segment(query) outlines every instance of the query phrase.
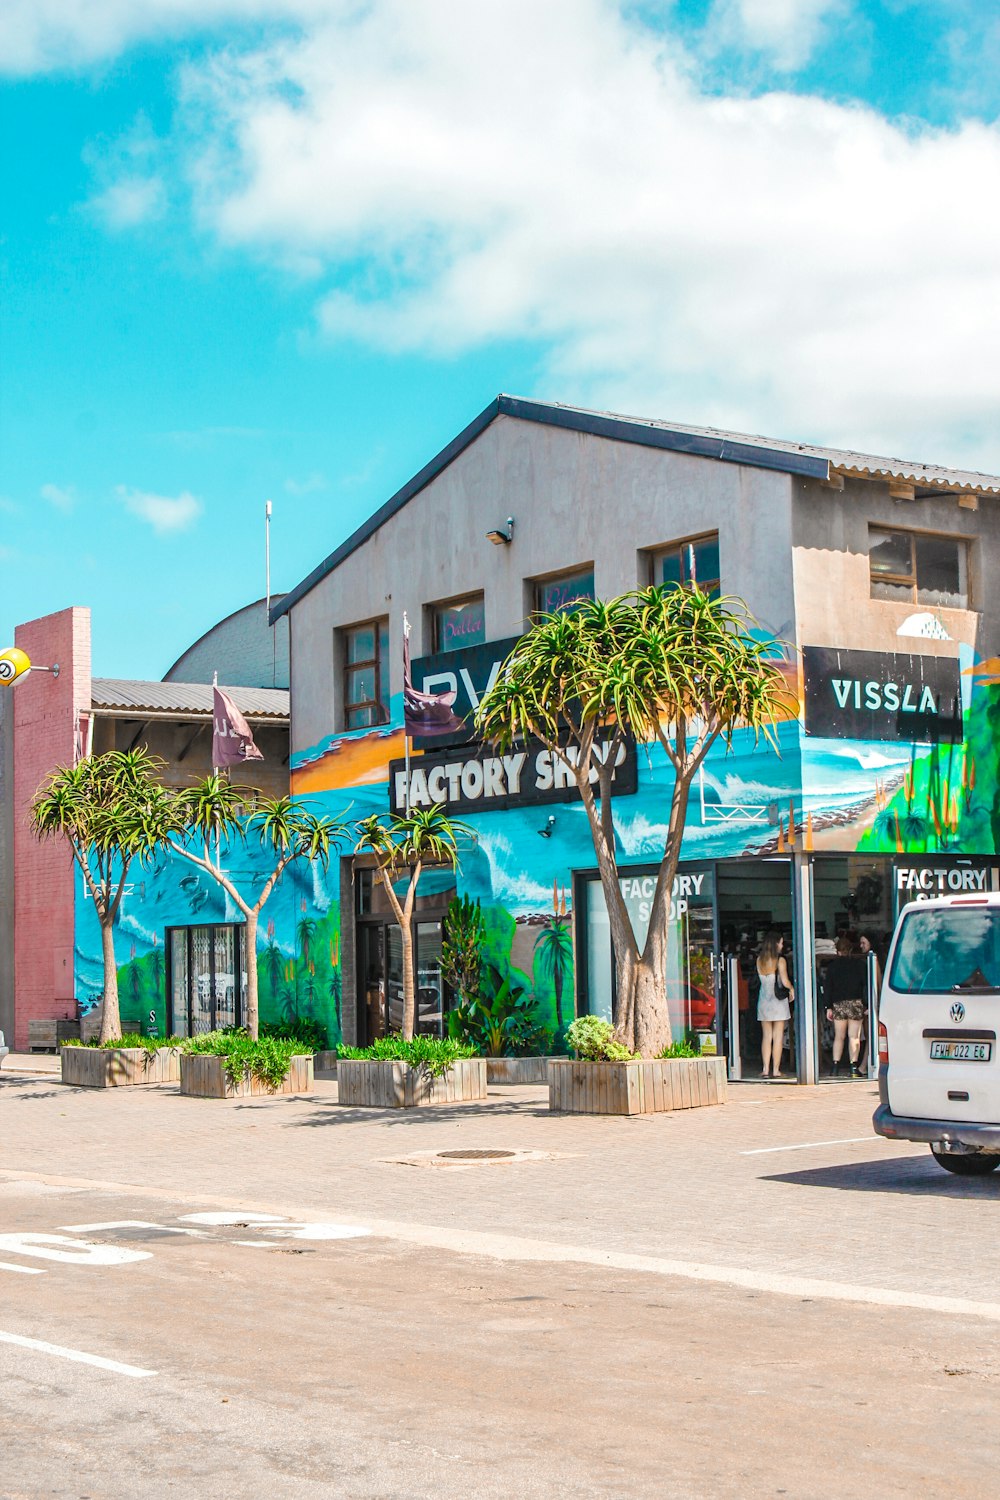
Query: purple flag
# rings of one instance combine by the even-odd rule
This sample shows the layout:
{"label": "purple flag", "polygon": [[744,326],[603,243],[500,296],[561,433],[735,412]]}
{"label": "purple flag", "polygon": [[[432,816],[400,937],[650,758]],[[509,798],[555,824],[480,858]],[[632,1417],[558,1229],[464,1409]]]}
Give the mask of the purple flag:
{"label": "purple flag", "polygon": [[452,711],[456,696],[455,690],[436,695],[420,692],[413,687],[411,673],[409,639],[410,629],[408,621],[404,614],[404,720],[405,734],[409,737],[429,737],[452,734],[466,729],[464,721],[456,716]]}
{"label": "purple flag", "polygon": [[214,767],[226,767],[252,760],[263,760],[263,755],[255,744],[245,717],[228,694],[214,685],[214,709],[212,761]]}

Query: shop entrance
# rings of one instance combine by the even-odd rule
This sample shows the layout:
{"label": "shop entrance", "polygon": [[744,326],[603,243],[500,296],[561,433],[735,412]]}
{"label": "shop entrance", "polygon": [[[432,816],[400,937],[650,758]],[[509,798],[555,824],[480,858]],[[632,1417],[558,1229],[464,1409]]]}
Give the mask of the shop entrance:
{"label": "shop entrance", "polygon": [[[366,1046],[391,1032],[400,1032],[403,1019],[403,985],[402,936],[383,888],[370,870],[361,870],[356,875],[357,967],[357,1037],[359,1046]],[[416,998],[415,1034],[442,1036],[448,997],[441,970],[441,953],[444,923],[449,901],[456,891],[453,873],[429,871],[423,876],[412,923]]]}
{"label": "shop entrance", "polygon": [[218,924],[209,926],[167,928],[166,934],[167,966],[167,991],[169,999],[168,1034],[180,1036],[190,1036],[245,1023],[247,978],[246,967],[246,932],[244,924]]}
{"label": "shop entrance", "polygon": [[877,1024],[877,1004],[882,971],[894,924],[893,863],[890,857],[818,854],[813,862],[813,901],[816,974],[816,1078],[820,1081],[877,1076],[877,1060],[872,1042]]}
{"label": "shop entrance", "polygon": [[[767,932],[776,931],[784,940],[783,952],[792,984],[798,989],[793,938],[794,927],[790,860],[781,859],[741,860],[717,864],[715,873],[723,984],[720,993],[720,1023],[728,1053],[731,1078],[751,1079],[762,1076],[762,1027],[757,1014],[759,991],[756,958]],[[799,1071],[795,1005],[790,1006],[791,1016],[785,1027],[780,1071],[792,1080]]]}

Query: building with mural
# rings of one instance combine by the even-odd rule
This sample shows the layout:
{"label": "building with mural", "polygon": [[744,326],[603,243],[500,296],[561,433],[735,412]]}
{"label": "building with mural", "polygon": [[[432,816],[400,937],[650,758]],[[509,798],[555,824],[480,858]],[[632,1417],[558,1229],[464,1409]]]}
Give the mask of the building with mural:
{"label": "building with mural", "polygon": [[[187,650],[162,681],[101,678],[92,675],[90,610],[72,607],[16,627],[15,642],[38,668],[0,696],[0,1029],[20,1051],[30,1045],[33,1023],[55,1023],[35,1035],[73,1034],[82,1018],[96,1024],[103,977],[100,931],[89,895],[63,841],[38,842],[29,825],[30,802],[54,767],[71,765],[87,754],[144,745],[162,763],[161,780],[172,787],[188,786],[211,771],[213,676],[216,671],[251,724],[265,759],[233,774],[270,795],[288,794],[289,699],[287,627],[268,627],[264,599],[217,623]],[[123,1021],[127,1028],[164,1035],[176,1010],[178,1025],[235,1019],[243,960],[242,925],[214,882],[173,860],[130,869],[114,933]],[[279,925],[285,947],[284,969],[294,962],[296,917],[300,902],[289,879],[268,907],[272,938]],[[257,877],[253,853],[236,848],[231,857],[248,882]]]}
{"label": "building with mural", "polygon": [[[481,901],[492,971],[521,985],[556,1032],[577,1012],[614,1013],[610,933],[586,819],[563,770],[541,746],[501,759],[474,741],[471,718],[479,698],[533,615],[654,583],[697,583],[747,600],[763,631],[781,646],[798,710],[778,727],[780,754],[738,732],[730,751],[712,750],[689,810],[675,895],[669,982],[675,1027],[729,1046],[735,1074],[758,1069],[751,955],[767,929],[780,930],[792,952],[797,994],[788,1039],[799,1079],[814,1080],[830,1068],[823,978],[838,934],[868,932],[876,954],[888,938],[899,902],[929,891],[996,887],[1000,825],[997,761],[1000,720],[1000,616],[986,586],[1000,562],[999,477],[821,448],[500,397],[280,602],[271,616],[291,623],[291,790],[332,812],[357,817],[402,806],[406,792],[401,705],[403,614],[411,621],[414,686],[428,692],[454,690],[468,729],[449,745],[414,743],[409,788],[414,807],[441,801],[476,830],[456,876],[429,875],[422,886],[416,944],[421,1023],[435,1029],[448,1002],[440,977],[441,920],[455,889]],[[363,1043],[395,1023],[401,985],[399,936],[369,874],[343,859],[337,900],[343,1037]],[[614,816],[624,894],[640,931],[665,836],[672,775],[661,751],[641,744],[617,771]]]}
{"label": "building with mural", "polygon": [[[770,928],[786,936],[797,993],[787,1040],[800,1080],[821,1078],[831,1067],[824,987],[838,934],[866,932],[882,952],[900,902],[936,892],[1000,886],[1000,611],[986,585],[1000,564],[999,477],[500,397],[271,610],[272,638],[257,606],[232,618],[224,637],[196,642],[162,684],[92,683],[88,648],[23,627],[28,652],[86,662],[56,681],[33,675],[10,699],[22,728],[0,738],[6,828],[15,830],[19,1016],[84,1012],[97,999],[100,947],[94,914],[78,886],[68,922],[52,924],[54,882],[72,880],[65,851],[29,845],[21,814],[44,771],[94,744],[148,742],[166,756],[175,785],[205,771],[194,734],[208,713],[196,691],[222,655],[237,700],[262,732],[268,786],[284,784],[316,810],[351,820],[403,806],[407,789],[402,723],[403,615],[410,619],[414,685],[425,692],[453,691],[466,728],[447,741],[413,742],[408,787],[414,807],[441,801],[473,827],[457,874],[429,870],[421,882],[416,924],[419,1025],[438,1030],[450,1001],[440,970],[442,923],[454,893],[479,899],[487,932],[487,984],[522,990],[557,1038],[576,1012],[615,1014],[609,927],[585,814],[561,765],[538,744],[500,758],[475,741],[472,714],[532,615],[655,583],[698,585],[745,599],[766,636],[778,643],[795,707],[777,728],[780,754],[744,735],[710,753],[689,808],[674,899],[668,982],[675,1030],[728,1049],[734,1077],[758,1068],[752,954]],[[335,1042],[369,1040],[400,1022],[401,942],[379,884],[345,845],[328,869],[292,865],[265,910],[256,957],[263,1020],[310,1018]],[[239,916],[212,882],[174,860],[158,860],[131,883],[116,932],[123,1015],[160,1030],[196,1029],[241,1016],[247,963]],[[623,893],[641,934],[664,842],[673,774],[657,747],[637,745],[616,769],[614,816]],[[227,863],[248,889],[264,877],[259,852],[235,847]],[[257,695],[288,684],[286,729],[267,719]]]}

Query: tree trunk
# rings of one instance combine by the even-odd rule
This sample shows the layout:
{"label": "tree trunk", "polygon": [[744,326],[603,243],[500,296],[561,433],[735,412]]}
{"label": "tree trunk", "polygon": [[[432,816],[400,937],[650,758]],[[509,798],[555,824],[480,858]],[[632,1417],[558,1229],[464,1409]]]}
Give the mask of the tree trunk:
{"label": "tree trunk", "polygon": [[252,1039],[257,1040],[259,1035],[259,999],[257,957],[257,936],[259,912],[254,911],[246,914],[245,957],[247,972],[246,1028]]}
{"label": "tree trunk", "polygon": [[413,1039],[415,1028],[415,994],[412,933],[408,917],[400,926],[402,952],[403,992],[402,1038],[407,1042]]}
{"label": "tree trunk", "polygon": [[557,1022],[557,1033],[561,1035],[563,1028],[562,1000],[563,976],[557,959],[553,974],[553,978],[556,1018]]}
{"label": "tree trunk", "polygon": [[101,921],[101,932],[104,975],[101,1024],[99,1038],[101,1044],[110,1041],[119,1041],[122,1035],[120,1016],[117,971],[114,947],[113,916]]}
{"label": "tree trunk", "polygon": [[687,769],[675,782],[664,852],[657,878],[646,939],[641,955],[616,955],[618,990],[618,1034],[624,1043],[645,1057],[654,1057],[673,1041],[666,987],[667,955],[671,934],[670,911],[689,797],[692,769]]}

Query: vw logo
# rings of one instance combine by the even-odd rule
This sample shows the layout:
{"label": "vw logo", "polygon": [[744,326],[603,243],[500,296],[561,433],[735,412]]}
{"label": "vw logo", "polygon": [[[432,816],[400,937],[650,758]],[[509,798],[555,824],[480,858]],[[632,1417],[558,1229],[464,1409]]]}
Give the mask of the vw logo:
{"label": "vw logo", "polygon": [[958,1023],[964,1020],[966,1012],[963,1002],[956,1002],[951,1006],[950,1015],[952,1021]]}

